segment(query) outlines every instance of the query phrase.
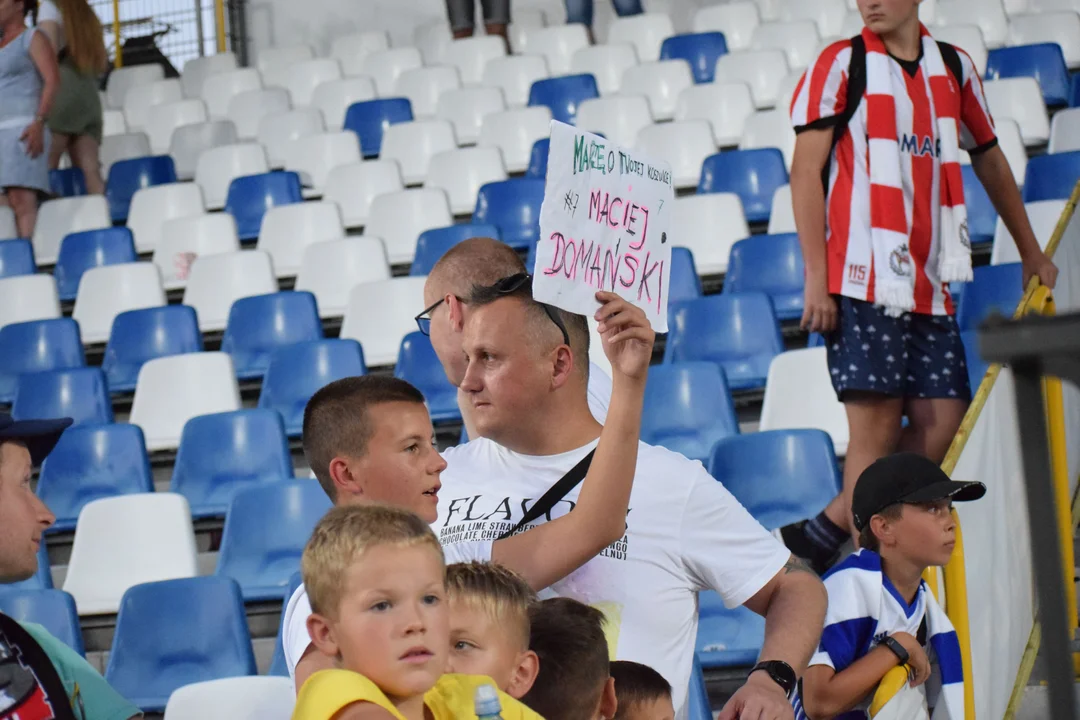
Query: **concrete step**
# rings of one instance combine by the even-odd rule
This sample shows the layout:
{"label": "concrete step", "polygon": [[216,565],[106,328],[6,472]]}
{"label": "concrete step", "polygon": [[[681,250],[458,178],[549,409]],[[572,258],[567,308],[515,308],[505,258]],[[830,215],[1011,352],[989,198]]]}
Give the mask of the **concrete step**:
{"label": "concrete step", "polygon": [[[1022,702],[1014,720],[1046,720],[1050,719],[1049,702],[1049,688],[1044,685],[1029,685],[1025,690]],[[1080,682],[1075,687],[1075,696],[1080,704]]]}

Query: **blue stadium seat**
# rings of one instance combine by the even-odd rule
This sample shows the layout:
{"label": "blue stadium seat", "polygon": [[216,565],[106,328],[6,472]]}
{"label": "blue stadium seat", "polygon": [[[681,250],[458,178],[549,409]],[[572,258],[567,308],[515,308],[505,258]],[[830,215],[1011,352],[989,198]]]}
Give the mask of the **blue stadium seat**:
{"label": "blue stadium seat", "polygon": [[199,330],[195,309],[181,304],[158,307],[128,311],[118,314],[114,320],[102,362],[102,369],[105,373],[111,392],[134,392],[139,371],[145,362],[155,358],[203,350],[202,337]]}
{"label": "blue stadium seat", "polygon": [[1024,203],[1042,200],[1059,199],[1069,199],[1080,176],[1080,151],[1067,152],[1041,155],[1030,158],[1027,165],[1023,190]]}
{"label": "blue stadium seat", "polygon": [[804,267],[797,232],[769,235],[756,235],[737,242],[731,247],[728,269],[724,279],[723,293],[764,292],[771,298],[778,320],[801,319],[804,307]]}
{"label": "blue stadium seat", "polygon": [[[282,612],[272,660],[267,675],[272,676],[289,677],[288,669],[283,650],[282,635],[285,617],[286,613]],[[287,604],[295,591],[302,583],[302,576],[300,572],[296,572],[290,577],[283,596],[283,603]]]}
{"label": "blue stadium seat", "polygon": [[133,195],[140,189],[152,186],[176,182],[177,178],[172,158],[167,155],[160,155],[135,158],[116,162],[110,167],[105,193],[109,205],[111,217],[114,222],[125,222]]}
{"label": "blue stadium seat", "polygon": [[112,646],[105,673],[105,680],[124,697],[147,712],[162,712],[171,693],[179,687],[193,683],[235,676],[255,675],[257,670],[240,589],[230,578],[206,576],[139,584],[126,591],[121,601]]}
{"label": "blue stadium seat", "polygon": [[33,274],[37,271],[31,241],[26,239],[13,239],[0,239],[0,279],[10,277]]}
{"label": "blue stadium seat", "polygon": [[[699,593],[699,621],[696,645],[695,665],[710,669],[751,666],[755,663],[764,640],[764,618],[743,606],[727,609],[718,593],[710,590]],[[692,680],[692,686],[690,702],[690,717],[711,720],[711,713],[696,714]],[[707,703],[707,695],[703,698]]]}
{"label": "blue stadium seat", "polygon": [[75,301],[80,280],[85,271],[100,266],[134,262],[138,260],[132,233],[127,227],[114,227],[67,234],[61,243],[54,272],[60,301]]}
{"label": "blue stadium seat", "polygon": [[262,386],[257,407],[275,409],[282,415],[288,437],[299,437],[302,431],[303,413],[307,402],[318,389],[335,380],[352,376],[364,375],[366,371],[362,350],[358,342],[344,339],[329,339],[300,343],[280,348],[272,353]]}
{"label": "blue stadium seat", "polygon": [[960,331],[976,329],[994,309],[1006,317],[1012,316],[1024,293],[1021,263],[1000,264],[974,268],[973,280],[965,285],[956,312],[956,321]]}
{"label": "blue stadium seat", "polygon": [[739,426],[731,396],[723,372],[716,364],[708,362],[675,362],[650,366],[644,402],[641,429],[641,439],[649,444],[661,446],[703,463],[707,462],[714,444],[720,439],[739,433]]}
{"label": "blue stadium seat", "polygon": [[245,601],[262,601],[280,598],[292,575],[299,570],[302,552],[318,520],[332,507],[332,503],[318,482],[305,479],[245,489],[235,494],[227,512],[215,575],[233,578],[241,586]]}
{"label": "blue stadium seat", "polygon": [[1047,106],[1059,106],[1067,104],[1069,99],[1070,83],[1069,73],[1061,47],[1056,43],[1039,43],[991,49],[987,57],[986,79],[991,80],[1020,77],[1033,77],[1039,82]]}
{"label": "blue stadium seat", "polygon": [[264,214],[271,208],[303,201],[301,182],[297,173],[289,171],[275,171],[261,174],[238,177],[231,181],[228,191],[224,211],[232,215],[236,221],[238,237],[241,241],[257,240]]}
{"label": "blue stadium seat", "polygon": [[153,492],[153,480],[142,431],[138,426],[129,424],[115,424],[99,425],[85,424],[70,428],[64,432],[56,446],[43,464],[36,493],[57,517],[51,531],[71,531],[75,529],[79,513],[86,504],[97,499],[126,494]]}
{"label": "blue stadium seat", "polygon": [[64,591],[55,589],[9,589],[5,586],[0,586],[0,612],[21,623],[35,623],[41,625],[51,634],[81,655],[85,656],[85,652],[78,615],[73,597]]}
{"label": "blue stadium seat", "polygon": [[696,268],[692,252],[686,247],[672,247],[671,266],[669,281],[669,303],[695,299],[702,296],[702,290],[699,276],[697,275]]}
{"label": "blue stadium seat", "polygon": [[463,223],[428,230],[420,234],[417,240],[415,256],[409,274],[413,276],[426,276],[438,260],[453,246],[467,239],[478,237],[485,237],[500,239],[499,229],[492,224],[480,224]]}
{"label": "blue stadium seat", "polygon": [[981,182],[976,175],[972,166],[964,164],[961,168],[962,173],[964,196],[967,213],[971,246],[992,243],[997,220],[997,212]]}
{"label": "blue stadium seat", "polygon": [[669,332],[665,347],[664,362],[702,360],[716,363],[724,370],[730,389],[734,391],[764,387],[769,365],[774,357],[784,350],[780,329],[769,297],[762,292],[713,295],[675,305],[669,309]]}
{"label": "blue stadium seat", "polygon": [[53,194],[62,197],[82,196],[87,194],[84,172],[75,166],[64,169],[49,170],[49,179],[50,189]]}
{"label": "blue stadium seat", "polygon": [[1069,107],[1080,107],[1080,73],[1078,73],[1073,75],[1071,79],[1069,99]]}
{"label": "blue stadium seat", "polygon": [[14,583],[0,584],[0,592],[7,590],[36,589],[53,589],[53,584],[49,558],[44,537],[37,554],[38,565],[36,573],[28,579]]}
{"label": "blue stadium seat", "polygon": [[665,39],[661,45],[660,60],[683,59],[689,63],[695,83],[710,83],[714,81],[715,68],[719,57],[728,53],[725,37],[720,31],[675,35]]}
{"label": "blue stadium seat", "polygon": [[193,417],[184,425],[173,469],[170,491],[186,496],[194,518],[224,516],[234,495],[240,490],[259,484],[283,481],[293,477],[294,473],[283,422],[279,413],[266,409],[247,409]]}
{"label": "blue stadium seat", "polygon": [[297,343],[322,339],[323,333],[314,295],[303,291],[288,291],[244,298],[235,301],[231,307],[220,350],[231,355],[239,380],[257,379],[265,374],[272,352],[278,348]]}
{"label": "blue stadium seat", "polygon": [[525,173],[525,177],[532,178],[546,178],[550,140],[549,138],[543,138],[534,142],[531,150],[529,163]]}
{"label": "blue stadium seat", "polygon": [[813,332],[808,335],[807,346],[808,348],[819,347],[826,347],[826,342],[825,338],[821,333]]}
{"label": "blue stadium seat", "polygon": [[406,98],[398,97],[396,98],[385,98],[354,103],[347,109],[343,126],[345,130],[351,130],[357,134],[363,156],[367,158],[377,157],[380,153],[383,134],[386,128],[393,124],[414,120],[410,101]]}
{"label": "blue stadium seat", "polygon": [[534,81],[530,88],[528,106],[545,106],[550,109],[554,120],[575,125],[577,108],[583,101],[599,97],[599,92],[595,77],[590,73],[584,74],[566,75]]}
{"label": "blue stadium seat", "polygon": [[70,318],[56,318],[8,325],[0,329],[0,403],[10,404],[14,398],[18,376],[22,373],[67,368],[80,367],[85,364],[77,323]]}
{"label": "blue stadium seat", "polygon": [[544,194],[545,180],[538,178],[515,178],[509,180],[486,183],[479,190],[472,222],[492,224],[499,228],[501,240],[517,250],[524,250],[539,240],[539,216]]}
{"label": "blue stadium seat", "polygon": [[982,359],[978,349],[978,331],[973,329],[961,332],[961,338],[965,352],[965,356],[972,393],[976,391],[991,363]]}
{"label": "blue stadium seat", "polygon": [[704,160],[697,193],[729,192],[737,194],[741,199],[747,221],[751,223],[767,222],[771,212],[772,199],[776,189],[789,183],[789,178],[782,152],[776,148],[756,148],[758,149],[733,150],[711,155]]}
{"label": "blue stadium seat", "polygon": [[16,420],[73,417],[75,424],[88,423],[113,423],[112,407],[104,375],[100,368],[79,367],[22,374],[17,381],[15,396],[12,407],[12,415]]}
{"label": "blue stadium seat", "polygon": [[413,332],[406,335],[402,341],[394,372],[395,377],[406,380],[422,392],[426,401],[432,422],[461,422],[461,415],[457,400],[457,388],[450,383],[428,337],[419,332]]}

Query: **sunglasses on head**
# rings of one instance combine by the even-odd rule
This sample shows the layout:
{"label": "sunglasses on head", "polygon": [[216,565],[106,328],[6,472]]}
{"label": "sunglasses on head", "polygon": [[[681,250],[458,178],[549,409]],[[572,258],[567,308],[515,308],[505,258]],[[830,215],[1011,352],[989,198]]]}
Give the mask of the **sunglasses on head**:
{"label": "sunglasses on head", "polygon": [[[511,295],[516,293],[528,284],[531,288],[532,275],[527,273],[520,273],[500,279],[492,286],[492,290],[499,295]],[[545,303],[538,303],[561,332],[564,344],[571,345],[567,330],[556,309]]]}

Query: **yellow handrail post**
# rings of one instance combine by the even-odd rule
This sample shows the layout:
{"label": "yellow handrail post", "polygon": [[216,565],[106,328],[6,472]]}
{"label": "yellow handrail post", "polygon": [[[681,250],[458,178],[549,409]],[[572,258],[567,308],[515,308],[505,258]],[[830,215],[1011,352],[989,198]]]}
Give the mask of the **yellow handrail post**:
{"label": "yellow handrail post", "polygon": [[217,53],[223,53],[227,51],[226,42],[225,13],[224,0],[214,0],[217,49]]}
{"label": "yellow handrail post", "polygon": [[944,567],[944,577],[945,593],[948,603],[948,615],[956,633],[961,651],[961,657],[964,679],[964,703],[966,720],[975,720],[975,707],[973,673],[971,650],[971,634],[969,617],[963,535],[958,516],[953,509],[953,516],[956,523],[955,544],[949,563]]}
{"label": "yellow handrail post", "polygon": [[122,55],[122,48],[121,27],[119,7],[119,0],[112,0],[113,18],[113,29],[115,53],[114,54],[114,67],[119,68],[123,66]]}

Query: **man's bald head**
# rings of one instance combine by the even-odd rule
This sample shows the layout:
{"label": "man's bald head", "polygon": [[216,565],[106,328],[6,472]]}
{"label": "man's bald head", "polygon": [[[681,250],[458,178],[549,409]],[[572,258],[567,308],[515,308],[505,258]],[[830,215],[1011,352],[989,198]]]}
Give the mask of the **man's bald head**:
{"label": "man's bald head", "polygon": [[481,237],[466,240],[450,248],[432,268],[425,286],[425,303],[430,304],[447,295],[453,295],[463,299],[467,298],[475,286],[490,286],[500,279],[525,271],[525,265],[515,250],[506,244],[494,239]]}

